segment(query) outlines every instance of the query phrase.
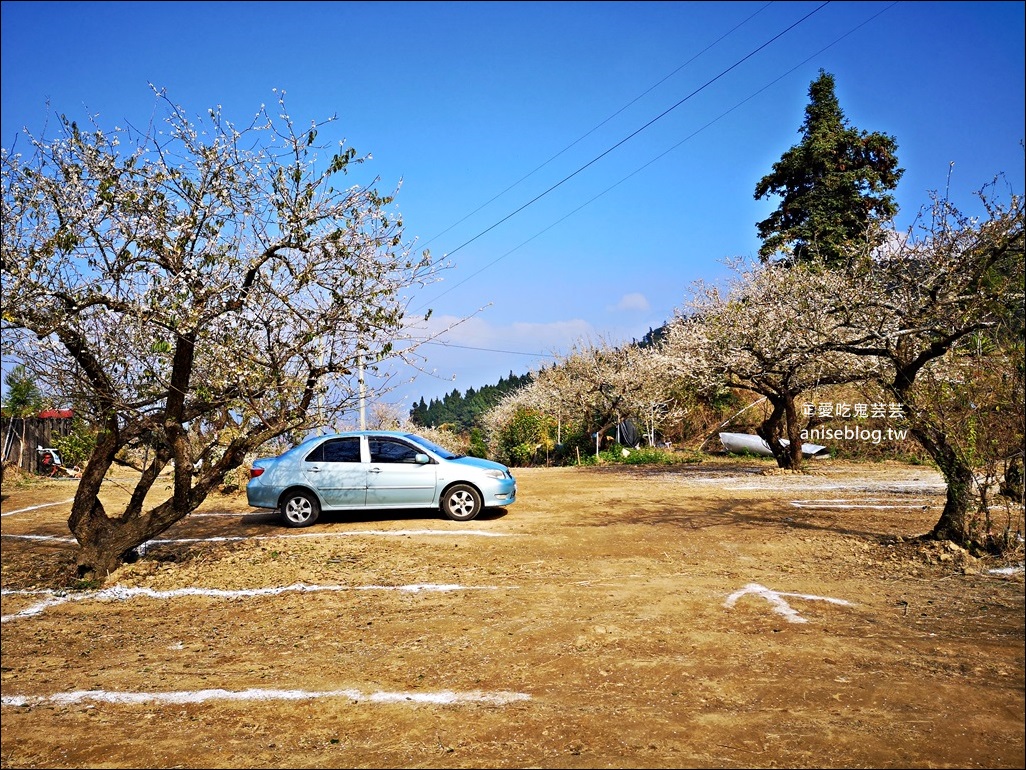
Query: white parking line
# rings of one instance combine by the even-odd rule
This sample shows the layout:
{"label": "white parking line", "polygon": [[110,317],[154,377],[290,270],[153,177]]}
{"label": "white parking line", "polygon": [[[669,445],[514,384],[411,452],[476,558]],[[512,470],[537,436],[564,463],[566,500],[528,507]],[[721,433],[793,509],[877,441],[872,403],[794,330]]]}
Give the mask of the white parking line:
{"label": "white parking line", "polygon": [[[291,534],[256,536],[225,536],[198,538],[159,539],[146,542],[136,549],[141,555],[154,546],[172,544],[214,542],[232,542],[297,538],[318,538],[372,536],[432,536],[507,537],[508,533],[500,533],[476,530],[431,530],[374,530],[339,532],[314,532],[299,534]],[[75,544],[76,540],[70,537],[48,535],[14,534],[2,533],[2,538],[47,541]]]}
{"label": "white parking line", "polygon": [[[787,491],[789,488],[797,491],[799,487],[792,485],[758,484],[750,484],[741,486],[723,487],[724,491],[745,491],[768,490]],[[846,485],[834,484],[808,484],[805,488],[813,488],[818,490],[829,489],[845,489],[852,488]]]}
{"label": "white parking line", "polygon": [[137,549],[141,556],[151,547],[168,544],[180,543],[231,542],[257,540],[268,540],[294,538],[310,538],[376,536],[392,537],[411,536],[460,536],[505,537],[506,533],[497,533],[475,530],[456,530],[452,531],[440,530],[367,530],[361,531],[326,533],[320,532],[286,535],[246,536],[225,536],[202,538],[186,538],[153,540],[143,544]]}
{"label": "white parking line", "polygon": [[252,688],[238,691],[210,689],[192,691],[150,692],[113,692],[101,690],[83,690],[46,696],[3,696],[0,702],[4,706],[69,705],[89,701],[126,705],[149,703],[172,704],[198,703],[214,700],[244,701],[249,700],[308,700],[320,698],[344,698],[353,702],[437,704],[446,705],[473,704],[504,705],[532,699],[526,693],[469,691],[461,693],[452,691],[420,692],[384,692],[364,693],[358,690],[350,689],[317,692],[301,690],[280,690]]}
{"label": "white parking line", "polygon": [[116,586],[106,589],[73,593],[59,593],[51,591],[32,591],[4,590],[0,591],[1,596],[24,595],[47,595],[51,597],[16,613],[0,617],[0,622],[5,623],[13,619],[35,616],[50,608],[74,601],[90,600],[99,601],[124,601],[136,598],[171,599],[186,596],[202,596],[225,599],[278,595],[289,592],[396,591],[413,593],[482,590],[499,590],[497,586],[464,586],[457,584],[415,584],[391,586],[381,585],[352,586],[334,585],[313,585],[298,583],[289,586],[235,590],[198,588],[194,587],[159,591],[143,587],[130,587]]}
{"label": "white parking line", "polygon": [[77,541],[72,537],[45,535],[19,534],[11,534],[3,533],[2,538],[42,541],[51,541],[73,544]]}
{"label": "white parking line", "polygon": [[885,503],[872,503],[867,500],[861,503],[853,503],[846,500],[792,500],[790,504],[797,508],[872,508],[880,510],[887,508],[936,508],[940,506],[930,504],[923,500],[914,500],[898,505],[893,505]]}
{"label": "white parking line", "polygon": [[12,511],[0,513],[0,517],[5,517],[29,511],[52,506],[63,505],[74,502],[74,498],[57,502],[36,505]]}
{"label": "white parking line", "polygon": [[798,593],[773,591],[757,583],[751,583],[731,594],[724,603],[725,607],[732,608],[741,597],[747,594],[753,594],[766,599],[769,603],[773,612],[784,616],[789,622],[803,624],[808,622],[781,597],[790,597],[814,601],[822,601],[838,605],[851,606],[850,601],[829,597]]}

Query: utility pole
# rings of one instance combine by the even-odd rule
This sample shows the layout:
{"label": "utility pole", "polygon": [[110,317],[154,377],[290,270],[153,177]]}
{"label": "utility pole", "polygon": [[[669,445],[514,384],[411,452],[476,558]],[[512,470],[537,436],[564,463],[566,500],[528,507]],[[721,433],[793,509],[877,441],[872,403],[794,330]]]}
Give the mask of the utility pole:
{"label": "utility pole", "polygon": [[364,375],[364,363],[363,354],[361,350],[358,354],[359,397],[360,421],[360,430],[366,430],[366,389]]}

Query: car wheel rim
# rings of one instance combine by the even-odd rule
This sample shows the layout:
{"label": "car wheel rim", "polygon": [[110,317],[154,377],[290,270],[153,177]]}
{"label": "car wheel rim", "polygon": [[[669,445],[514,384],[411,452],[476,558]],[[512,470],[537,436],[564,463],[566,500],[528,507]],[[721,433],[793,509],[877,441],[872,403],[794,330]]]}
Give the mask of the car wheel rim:
{"label": "car wheel rim", "polygon": [[308,500],[301,498],[295,498],[288,501],[285,508],[285,514],[288,519],[295,523],[302,523],[308,520],[312,513],[312,508]]}
{"label": "car wheel rim", "polygon": [[449,506],[453,514],[462,516],[466,516],[472,513],[474,508],[474,501],[472,496],[463,490],[452,495],[450,499]]}

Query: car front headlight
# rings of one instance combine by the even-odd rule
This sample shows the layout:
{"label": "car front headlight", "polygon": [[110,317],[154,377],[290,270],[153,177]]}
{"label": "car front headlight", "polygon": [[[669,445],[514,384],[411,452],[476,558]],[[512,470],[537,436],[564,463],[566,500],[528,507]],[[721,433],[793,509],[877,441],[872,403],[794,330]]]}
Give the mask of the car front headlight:
{"label": "car front headlight", "polygon": [[489,470],[484,473],[488,477],[500,480],[506,478],[506,474],[500,470]]}

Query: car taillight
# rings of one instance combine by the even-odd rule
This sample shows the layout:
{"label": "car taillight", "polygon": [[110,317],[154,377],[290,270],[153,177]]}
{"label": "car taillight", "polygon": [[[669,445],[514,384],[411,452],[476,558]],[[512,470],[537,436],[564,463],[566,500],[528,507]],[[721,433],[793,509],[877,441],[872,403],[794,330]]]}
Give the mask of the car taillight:
{"label": "car taillight", "polygon": [[250,478],[255,478],[259,476],[264,472],[263,468],[256,467],[252,467],[250,470]]}

